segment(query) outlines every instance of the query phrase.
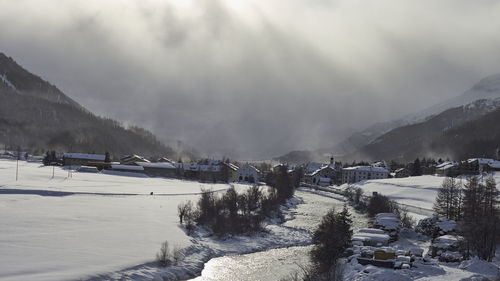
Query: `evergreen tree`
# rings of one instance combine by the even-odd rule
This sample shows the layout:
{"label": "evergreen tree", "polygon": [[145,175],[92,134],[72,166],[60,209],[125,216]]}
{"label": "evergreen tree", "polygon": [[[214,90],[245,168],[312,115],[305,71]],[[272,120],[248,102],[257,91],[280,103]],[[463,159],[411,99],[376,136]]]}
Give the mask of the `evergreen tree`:
{"label": "evergreen tree", "polygon": [[316,270],[320,273],[327,273],[335,269],[339,258],[350,245],[353,232],[351,228],[352,223],[351,216],[347,208],[345,204],[342,211],[337,214],[333,208],[322,218],[322,221],[313,235],[313,248],[310,253],[312,262]]}
{"label": "evergreen tree", "polygon": [[412,176],[421,176],[422,174],[421,162],[420,161],[418,157],[414,162],[412,174]]}
{"label": "evergreen tree", "polygon": [[277,172],[275,176],[275,186],[277,193],[279,201],[283,203],[287,200],[287,199],[292,197],[294,193],[294,188],[291,181],[290,176],[289,176],[287,167],[284,165],[280,165]]}
{"label": "evergreen tree", "polygon": [[465,251],[466,257],[473,256],[477,256],[481,259],[491,261],[495,255],[495,251],[498,240],[498,227],[499,217],[498,196],[495,181],[491,175],[484,183],[480,183],[478,177],[473,177],[469,178],[464,186],[463,218],[463,225],[462,230],[465,241]]}

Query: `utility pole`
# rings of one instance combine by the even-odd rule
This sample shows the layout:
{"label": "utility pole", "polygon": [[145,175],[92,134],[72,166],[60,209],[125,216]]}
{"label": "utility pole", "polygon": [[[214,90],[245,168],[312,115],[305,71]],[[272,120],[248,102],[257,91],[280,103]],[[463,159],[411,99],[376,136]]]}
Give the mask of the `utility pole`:
{"label": "utility pole", "polygon": [[54,164],[53,166],[53,170],[52,179],[54,178],[55,168]]}
{"label": "utility pole", "polygon": [[18,181],[18,170],[19,164],[18,166],[19,162],[19,155],[18,155],[16,163],[16,181]]}

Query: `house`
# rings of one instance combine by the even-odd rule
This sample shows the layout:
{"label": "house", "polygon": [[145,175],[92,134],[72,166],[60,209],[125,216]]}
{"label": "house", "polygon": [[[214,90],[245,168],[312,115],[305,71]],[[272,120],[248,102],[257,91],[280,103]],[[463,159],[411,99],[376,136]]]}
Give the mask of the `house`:
{"label": "house", "polygon": [[488,164],[489,171],[500,171],[500,161],[493,161],[489,163]]}
{"label": "house", "polygon": [[134,155],[127,155],[121,158],[120,160],[120,164],[123,165],[132,165],[137,162],[144,162],[149,163],[150,161],[143,157],[138,155],[132,154]]}
{"label": "house", "polygon": [[206,159],[201,161],[198,164],[199,169],[198,176],[200,181],[203,182],[216,182],[220,180],[221,180],[221,173],[222,167],[219,160],[208,160]]}
{"label": "house", "polygon": [[63,165],[66,166],[95,166],[90,164],[94,163],[104,163],[106,159],[106,156],[102,154],[93,154],[71,153],[64,153],[63,156]]}
{"label": "house", "polygon": [[336,173],[335,169],[330,166],[325,166],[315,171],[311,174],[306,175],[305,178],[305,182],[312,185],[327,186],[331,185],[333,181],[332,182],[332,178],[335,178],[336,174]]}
{"label": "house", "polygon": [[221,162],[221,169],[222,177],[226,177],[227,178],[227,182],[232,182],[236,180],[236,174],[239,168],[239,167],[231,163],[227,162]]}
{"label": "house", "polygon": [[406,168],[400,168],[395,171],[395,177],[397,178],[401,178],[410,177],[411,175],[411,171]]}
{"label": "house", "polygon": [[472,159],[468,159],[467,162],[469,165],[473,165],[475,169],[476,174],[480,174],[484,172],[497,171],[499,171],[500,161],[494,160],[495,159],[483,158],[474,158]]}
{"label": "house", "polygon": [[436,166],[436,174],[438,175],[450,177],[455,177],[459,175],[460,173],[460,169],[459,164],[458,162],[446,161]]}
{"label": "house", "polygon": [[328,165],[324,163],[313,162],[309,162],[306,166],[304,171],[305,175],[310,175],[317,171],[318,170]]}
{"label": "house", "polygon": [[142,166],[132,165],[128,165],[114,164],[112,165],[111,166],[111,170],[115,171],[124,172],[143,173],[144,173],[144,169]]}
{"label": "house", "polygon": [[189,163],[187,164],[183,164],[183,173],[185,178],[192,179],[198,179],[199,169],[199,165],[196,163]]}
{"label": "house", "polygon": [[176,177],[177,173],[177,169],[175,165],[168,163],[160,163],[140,162],[135,162],[135,165],[142,167],[144,169],[144,173],[148,175],[148,176],[157,177],[163,177],[172,178]]}
{"label": "house", "polygon": [[342,183],[353,183],[365,180],[376,179],[383,179],[388,178],[389,172],[387,169],[379,167],[367,166],[356,166],[354,167],[342,168]]}
{"label": "house", "polygon": [[256,168],[254,166],[250,165],[247,163],[237,170],[236,174],[236,178],[238,182],[259,183],[259,175],[260,171]]}
{"label": "house", "polygon": [[[330,160],[330,164],[318,163],[312,162],[307,165],[305,171],[304,178],[304,182],[311,185],[320,185],[322,186],[334,184],[341,184],[342,168],[342,164],[339,162],[335,162],[333,156]],[[325,179],[328,178],[329,180]]]}

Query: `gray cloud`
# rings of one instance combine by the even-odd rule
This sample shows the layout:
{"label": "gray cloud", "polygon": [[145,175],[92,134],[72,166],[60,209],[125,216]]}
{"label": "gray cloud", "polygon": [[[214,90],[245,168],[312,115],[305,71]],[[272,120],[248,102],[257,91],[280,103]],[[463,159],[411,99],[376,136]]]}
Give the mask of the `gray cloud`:
{"label": "gray cloud", "polygon": [[223,154],[241,158],[262,158],[296,149],[324,147],[342,139],[348,132],[375,122],[401,116],[458,94],[482,77],[500,71],[500,33],[500,5],[495,1],[362,1],[350,0],[328,1],[273,0],[265,1],[218,0],[124,1],[0,0],[0,50],[12,56],[24,66],[60,87],[66,93],[96,113],[149,128],[163,139],[183,141],[210,155]]}

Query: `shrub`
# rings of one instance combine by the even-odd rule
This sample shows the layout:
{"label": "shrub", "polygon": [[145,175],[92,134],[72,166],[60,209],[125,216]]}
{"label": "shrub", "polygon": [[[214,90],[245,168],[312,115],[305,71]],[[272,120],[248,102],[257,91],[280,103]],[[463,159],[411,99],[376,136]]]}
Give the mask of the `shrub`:
{"label": "shrub", "polygon": [[169,247],[168,241],[166,241],[162,243],[160,250],[160,252],[158,252],[156,256],[156,260],[159,266],[164,267],[165,267],[171,264],[172,262],[172,257],[170,252]]}
{"label": "shrub", "polygon": [[408,209],[405,207],[400,208],[395,205],[394,204],[395,209],[394,210],[396,214],[400,220],[401,221],[401,225],[406,228],[412,228],[416,225],[416,221],[413,217],[408,214]]}
{"label": "shrub", "polygon": [[397,207],[396,203],[390,200],[385,196],[379,194],[375,194],[370,198],[368,203],[367,206],[367,211],[369,216],[374,217],[376,214],[381,213],[396,213]]}

